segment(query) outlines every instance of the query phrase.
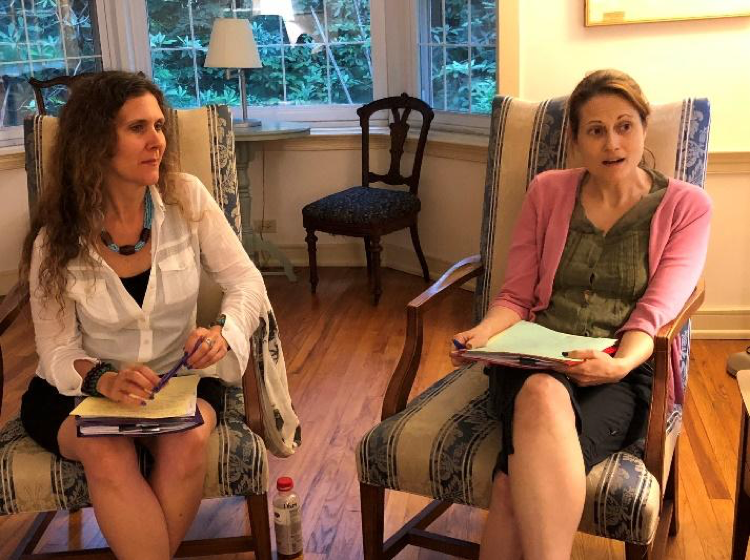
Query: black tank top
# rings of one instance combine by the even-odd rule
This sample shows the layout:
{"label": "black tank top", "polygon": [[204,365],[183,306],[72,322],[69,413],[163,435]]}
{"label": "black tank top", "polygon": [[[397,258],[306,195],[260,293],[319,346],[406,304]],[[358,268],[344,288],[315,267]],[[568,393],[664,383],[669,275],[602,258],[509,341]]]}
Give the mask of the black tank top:
{"label": "black tank top", "polygon": [[131,296],[137,302],[140,307],[142,307],[150,275],[150,268],[141,273],[130,277],[120,277],[124,287]]}

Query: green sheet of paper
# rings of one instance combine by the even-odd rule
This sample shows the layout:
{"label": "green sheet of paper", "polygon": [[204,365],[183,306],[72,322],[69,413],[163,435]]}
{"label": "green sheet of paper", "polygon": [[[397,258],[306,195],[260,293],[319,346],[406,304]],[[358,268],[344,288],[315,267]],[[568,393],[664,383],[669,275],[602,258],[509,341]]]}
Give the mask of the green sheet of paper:
{"label": "green sheet of paper", "polygon": [[480,354],[515,355],[550,359],[560,361],[576,361],[571,358],[564,357],[562,352],[589,349],[601,351],[616,344],[618,339],[608,338],[594,338],[561,333],[531,322],[520,321],[504,331],[490,338],[485,347],[470,350],[465,353],[474,357]]}

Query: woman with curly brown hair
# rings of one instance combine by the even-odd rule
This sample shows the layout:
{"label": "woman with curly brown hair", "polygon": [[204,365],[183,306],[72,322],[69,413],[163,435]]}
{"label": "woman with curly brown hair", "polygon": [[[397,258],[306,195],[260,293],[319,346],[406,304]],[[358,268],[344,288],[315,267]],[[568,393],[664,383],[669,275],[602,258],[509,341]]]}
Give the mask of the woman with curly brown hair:
{"label": "woman with curly brown hair", "polygon": [[[150,80],[136,74],[112,71],[90,76],[77,83],[61,114],[49,172],[24,250],[21,266],[28,280],[39,362],[38,370],[22,400],[21,419],[29,435],[47,450],[83,464],[96,517],[105,538],[118,558],[161,559],[172,557],[191,524],[200,503],[206,468],[206,447],[220,404],[220,380],[237,383],[249,359],[249,337],[257,326],[265,292],[262,277],[248,257],[215,201],[197,178],[171,170],[163,94]],[[72,412],[75,396],[95,394],[133,407],[147,404],[160,377],[154,372],[167,370],[198,343],[188,365],[201,373],[197,403],[205,423],[185,432],[138,438],[155,460],[148,480],[140,474],[134,437],[78,437]],[[222,286],[224,294],[219,322],[209,329],[195,327],[197,294],[201,267]]]}

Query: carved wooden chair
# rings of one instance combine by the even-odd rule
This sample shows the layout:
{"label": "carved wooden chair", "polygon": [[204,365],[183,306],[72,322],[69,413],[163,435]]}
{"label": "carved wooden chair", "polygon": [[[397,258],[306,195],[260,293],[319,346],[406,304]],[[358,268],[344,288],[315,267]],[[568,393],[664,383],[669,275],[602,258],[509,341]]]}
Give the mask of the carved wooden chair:
{"label": "carved wooden chair", "polygon": [[[272,558],[267,497],[268,482],[267,447],[277,456],[289,456],[300,442],[299,427],[279,425],[265,384],[273,363],[283,360],[273,311],[269,303],[261,318],[261,325],[251,338],[253,356],[249,362],[240,387],[225,386],[224,407],[209,444],[209,466],[204,485],[204,498],[240,496],[246,499],[252,535],[185,541],[177,552],[178,557],[224,554],[254,549],[256,558],[267,560]],[[41,512],[16,551],[16,557],[31,558],[40,538],[58,510],[77,510],[91,505],[82,464],[65,460],[45,451],[29,438],[17,417],[0,427],[0,515],[34,512]],[[175,119],[174,134],[168,141],[178,143],[179,170],[197,175],[211,191],[235,231],[240,235],[240,220],[231,113],[227,106],[208,106],[192,110],[172,111],[168,118]],[[25,120],[26,156],[30,208],[34,208],[56,129],[56,117],[36,116]],[[217,315],[222,295],[221,288],[203,273],[198,304],[198,324],[207,325]],[[17,285],[0,305],[0,336],[5,332],[28,302],[28,295]],[[85,551],[86,556],[106,557],[107,549],[94,549]],[[3,364],[0,345],[0,397],[2,396]],[[149,458],[144,450],[142,463],[145,474],[149,465]],[[69,551],[54,556],[78,556],[82,551]]]}
{"label": "carved wooden chair", "polygon": [[28,79],[28,83],[32,86],[36,102],[37,110],[40,115],[56,115],[58,109],[64,105],[67,100],[69,94],[69,90],[81,79],[92,74],[88,72],[69,76],[68,75],[56,76],[46,80],[42,80],[32,77]]}
{"label": "carved wooden chair", "polygon": [[[472,278],[478,279],[475,301],[475,319],[480,320],[501,284],[513,225],[530,179],[544,170],[577,166],[567,154],[567,118],[564,97],[535,103],[497,96],[493,105],[480,253],[455,264],[434,285],[407,305],[406,341],[402,356],[387,388],[382,411],[382,422],[365,434],[356,451],[360,484],[364,557],[369,560],[392,558],[408,544],[429,548],[465,558],[478,558],[478,544],[428,532],[427,527],[455,502],[487,509],[489,505],[492,472],[501,442],[499,422],[488,411],[488,381],[479,364],[458,368],[407,403],[421,357],[424,314],[448,293]],[[663,327],[655,338],[655,372],[647,437],[595,466],[587,478],[585,504],[579,531],[625,541],[627,559],[662,557],[668,535],[678,531],[678,437],[681,430],[684,394],[677,394],[674,407],[668,408],[668,389],[670,364],[686,390],[690,336],[689,318],[705,297],[702,282],[673,322]],[[703,186],[705,176],[710,108],[706,99],[688,99],[653,107],[646,143],[660,172]],[[435,500],[384,543],[384,497],[386,489],[421,495]]]}
{"label": "carved wooden chair", "polygon": [[[408,227],[422,270],[425,281],[429,281],[428,267],[420,245],[416,218],[421,208],[418,191],[422,161],[428,133],[434,113],[427,103],[403,93],[399,96],[380,99],[360,107],[357,111],[362,131],[362,184],[327,196],[307,205],[302,209],[303,225],[307,231],[306,241],[308,245],[311,291],[315,292],[318,281],[316,251],[316,231],[363,238],[367,260],[368,278],[372,286],[374,304],[377,304],[382,293],[380,270],[381,236]],[[394,118],[390,125],[390,165],[386,174],[379,174],[370,170],[370,157],[369,153],[370,137],[369,123],[371,115],[380,110],[389,110]],[[411,175],[407,177],[401,174],[401,162],[410,126],[407,120],[412,111],[420,112],[422,119],[421,128],[415,151]],[[372,182],[382,182],[388,185],[407,185],[409,191],[370,187]]]}

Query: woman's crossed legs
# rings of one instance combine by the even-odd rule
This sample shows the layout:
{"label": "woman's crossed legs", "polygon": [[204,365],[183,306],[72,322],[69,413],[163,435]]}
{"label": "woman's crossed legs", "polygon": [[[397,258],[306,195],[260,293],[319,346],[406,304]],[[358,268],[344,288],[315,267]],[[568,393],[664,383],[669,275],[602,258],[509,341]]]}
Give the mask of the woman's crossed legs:
{"label": "woman's crossed legs", "polygon": [[200,504],[206,469],[206,451],[208,439],[216,424],[215,410],[204,399],[198,399],[198,404],[205,423],[191,430],[141,439],[154,458],[154,465],[148,481],[141,475],[133,437],[113,437],[79,438],[76,434],[75,420],[71,417],[64,421],[58,433],[58,438],[61,454],[69,459],[83,463],[92,502],[100,529],[116,556],[124,560],[164,560],[174,554],[191,524]]}
{"label": "woman's crossed legs", "polygon": [[513,441],[514,453],[509,456],[508,475],[499,472],[493,482],[491,502],[482,540],[480,560],[514,559],[535,560],[569,559],[575,534],[581,518],[585,496],[585,468],[577,431],[575,415],[567,389],[557,379],[545,374],[535,374],[527,379],[516,398],[513,419]]}

